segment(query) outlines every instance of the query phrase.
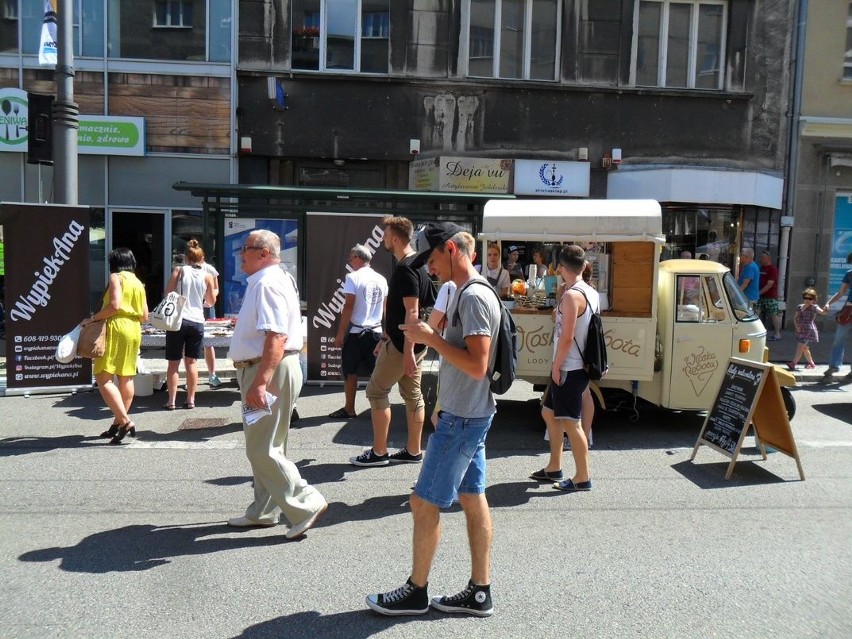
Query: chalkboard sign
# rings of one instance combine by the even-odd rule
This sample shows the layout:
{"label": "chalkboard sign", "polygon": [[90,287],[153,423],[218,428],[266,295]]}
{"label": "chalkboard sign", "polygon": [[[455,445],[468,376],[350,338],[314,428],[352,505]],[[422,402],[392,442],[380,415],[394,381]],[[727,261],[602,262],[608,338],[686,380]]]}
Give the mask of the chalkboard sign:
{"label": "chalkboard sign", "polygon": [[777,450],[795,459],[800,477],[804,481],[804,474],[799,457],[773,365],[734,358],[730,358],[720,387],[694,447],[691,459],[694,460],[699,447],[704,444],[731,458],[725,478],[730,478],[744,439],[751,425],[754,429],[764,461],[766,456],[764,444],[768,444]]}
{"label": "chalkboard sign", "polygon": [[733,359],[729,362],[719,390],[707,417],[701,439],[731,456],[735,453],[749,423],[756,399],[766,376],[766,365]]}

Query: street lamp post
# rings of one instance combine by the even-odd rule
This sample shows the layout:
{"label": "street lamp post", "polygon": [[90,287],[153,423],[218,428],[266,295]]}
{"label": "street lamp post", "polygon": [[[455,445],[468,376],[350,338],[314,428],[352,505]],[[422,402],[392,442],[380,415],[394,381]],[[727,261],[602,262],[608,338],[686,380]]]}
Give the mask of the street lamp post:
{"label": "street lamp post", "polygon": [[78,167],[77,160],[79,117],[79,109],[74,99],[73,10],[73,0],[59,0],[57,10],[57,63],[55,71],[56,87],[56,100],[53,106],[55,199],[56,203],[74,205],[78,204]]}

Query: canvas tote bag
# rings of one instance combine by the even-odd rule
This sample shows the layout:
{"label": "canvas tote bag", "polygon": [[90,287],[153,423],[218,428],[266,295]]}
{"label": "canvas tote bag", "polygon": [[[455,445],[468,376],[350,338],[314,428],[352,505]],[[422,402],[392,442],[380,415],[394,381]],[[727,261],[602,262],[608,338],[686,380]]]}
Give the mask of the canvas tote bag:
{"label": "canvas tote bag", "polygon": [[[187,300],[184,296],[172,291],[166,295],[163,299],[149,314],[149,322],[155,328],[166,331],[176,331],[180,329],[182,318],[182,312]],[[180,288],[183,277],[183,266],[180,271],[178,285]]]}

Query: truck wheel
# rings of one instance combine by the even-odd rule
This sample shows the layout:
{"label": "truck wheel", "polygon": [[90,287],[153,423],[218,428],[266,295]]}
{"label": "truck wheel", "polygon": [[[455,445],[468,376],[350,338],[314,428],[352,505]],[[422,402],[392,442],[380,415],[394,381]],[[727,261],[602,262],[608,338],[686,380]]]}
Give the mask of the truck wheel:
{"label": "truck wheel", "polygon": [[785,407],[788,417],[791,422],[796,412],[796,404],[795,399],[790,391],[788,387],[782,387],[780,388]]}

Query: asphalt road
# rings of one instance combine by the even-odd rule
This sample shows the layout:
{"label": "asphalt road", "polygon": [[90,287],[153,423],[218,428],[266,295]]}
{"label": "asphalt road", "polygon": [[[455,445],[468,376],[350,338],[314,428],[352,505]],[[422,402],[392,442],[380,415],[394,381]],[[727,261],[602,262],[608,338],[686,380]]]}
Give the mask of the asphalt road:
{"label": "asphalt road", "polygon": [[[328,513],[305,539],[287,543],[283,527],[246,531],[228,530],[223,521],[242,512],[252,493],[233,387],[200,392],[195,411],[162,412],[163,393],[139,399],[134,409],[140,437],[125,446],[111,447],[95,437],[110,421],[97,393],[0,398],[0,637],[184,637],[188,638],[393,637],[852,637],[852,383],[808,384],[794,390],[799,409],[793,426],[807,480],[799,481],[794,460],[777,452],[764,461],[748,446],[729,481],[723,479],[728,459],[702,446],[695,463],[688,461],[702,422],[701,416],[643,409],[639,424],[628,422],[627,413],[605,414],[596,421],[592,462],[594,491],[565,495],[526,478],[544,463],[543,427],[529,386],[520,383],[501,403],[488,443],[490,486],[488,492],[495,524],[493,567],[494,616],[488,619],[457,618],[436,612],[414,618],[384,618],[364,609],[364,595],[400,586],[409,572],[411,524],[407,501],[418,466],[357,469],[346,462],[371,440],[368,412],[349,422],[330,422],[324,416],[341,405],[338,389],[308,387],[298,405],[302,417],[290,437],[289,454],[332,503]],[[467,582],[469,565],[463,515],[455,508],[444,515],[444,534],[431,578],[430,595],[456,592]],[[392,439],[398,446],[404,439],[401,411],[396,410]],[[368,407],[360,392],[357,407]]]}

